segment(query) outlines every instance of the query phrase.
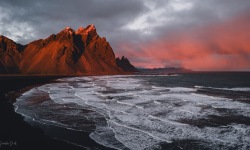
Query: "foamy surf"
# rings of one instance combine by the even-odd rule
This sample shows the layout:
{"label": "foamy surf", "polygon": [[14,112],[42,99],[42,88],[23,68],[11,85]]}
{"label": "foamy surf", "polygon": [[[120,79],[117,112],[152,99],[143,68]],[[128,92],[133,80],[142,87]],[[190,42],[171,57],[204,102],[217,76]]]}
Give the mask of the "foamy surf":
{"label": "foamy surf", "polygon": [[248,87],[244,87],[230,88],[220,88],[216,87],[216,88],[215,87],[211,87],[199,86],[195,85],[197,86],[193,86],[198,89],[206,88],[215,89],[221,90],[234,91],[249,92],[250,90],[250,88]]}
{"label": "foamy surf", "polygon": [[[92,77],[82,77],[59,79],[59,83],[44,85],[33,89],[23,94],[16,102],[17,108],[17,112],[43,120],[61,125],[67,126],[77,130],[86,129],[91,132],[90,137],[98,143],[110,148],[121,149],[148,149],[159,148],[162,143],[169,143],[180,140],[202,140],[211,144],[203,147],[216,147],[220,145],[224,145],[229,148],[236,147],[244,149],[250,146],[250,129],[249,125],[245,124],[230,123],[222,126],[211,126],[205,124],[203,128],[198,127],[195,122],[199,122],[200,119],[207,119],[213,116],[224,117],[227,113],[245,117],[250,117],[250,104],[244,103],[223,97],[207,95],[196,92],[197,88],[202,88],[197,86],[193,88],[187,87],[167,87],[154,85],[149,87],[150,82],[137,76],[105,76],[101,77],[96,76]],[[45,94],[49,95],[48,99],[44,99],[40,102],[35,100]],[[87,121],[94,122],[95,129],[83,123]],[[52,117],[55,113],[60,117]],[[72,104],[77,106],[71,107]],[[37,117],[34,113],[37,113]]]}

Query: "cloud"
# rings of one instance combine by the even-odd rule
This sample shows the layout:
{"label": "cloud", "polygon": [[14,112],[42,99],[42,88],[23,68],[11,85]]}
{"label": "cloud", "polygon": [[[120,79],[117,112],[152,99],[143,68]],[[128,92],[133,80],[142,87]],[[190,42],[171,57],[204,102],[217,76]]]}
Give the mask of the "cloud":
{"label": "cloud", "polygon": [[[5,34],[8,36],[14,37],[15,40],[24,44],[38,38],[47,38],[50,34],[59,32],[61,30],[66,26],[72,26],[73,28],[77,28],[80,26],[86,26],[90,24],[95,24],[98,30],[98,32],[101,36],[105,36],[114,33],[116,29],[118,29],[124,24],[144,11],[144,7],[141,2],[137,1],[129,0],[125,1],[121,0],[90,0],[77,0],[73,1],[63,0],[52,1],[48,0],[39,1],[29,0],[24,1],[16,0],[8,1],[10,0],[0,0],[0,11],[5,13],[0,15],[0,21],[4,27],[0,29],[0,34]],[[10,35],[10,32],[13,30],[12,34],[18,34],[14,31],[19,30],[23,36],[28,37],[27,40],[16,36]],[[26,28],[28,28],[32,31],[26,32]],[[36,36],[30,36],[30,33],[34,33]],[[8,11],[5,10],[8,8]]]}
{"label": "cloud", "polygon": [[166,65],[172,66],[179,65],[197,70],[250,70],[250,44],[249,46],[250,32],[249,28],[250,26],[250,14],[247,12],[234,18],[229,19],[216,23],[217,24],[212,23],[198,28],[196,27],[186,31],[176,32],[172,33],[171,36],[167,35],[163,36],[156,40],[149,42],[138,44],[135,48],[134,44],[121,44],[123,49],[125,49],[127,54],[131,57],[134,64],[138,66],[155,67],[155,66],[162,67]]}
{"label": "cloud", "polygon": [[[80,26],[86,26],[94,23],[100,36],[105,36],[118,56],[125,55],[134,63],[138,66],[156,67],[170,64],[177,65],[183,65],[197,70],[208,69],[225,70],[231,65],[230,69],[239,69],[233,63],[228,62],[229,59],[234,60],[241,64],[241,68],[249,70],[249,65],[247,65],[249,58],[248,46],[245,46],[248,35],[243,33],[250,27],[239,28],[235,28],[249,22],[243,20],[238,20],[241,24],[234,21],[243,16],[250,13],[250,0],[244,0],[239,1],[231,0],[211,0],[207,1],[195,0],[159,0],[155,1],[149,0],[78,0],[71,1],[65,0],[45,0],[41,1],[29,0],[0,0],[0,33],[18,42],[24,44],[40,38],[46,38],[53,33],[57,33],[65,27],[70,26],[76,29]],[[196,62],[200,62],[201,66],[198,66]],[[197,61],[188,61],[193,58]],[[217,66],[218,62],[223,65]],[[240,38],[234,38],[235,35]]]}

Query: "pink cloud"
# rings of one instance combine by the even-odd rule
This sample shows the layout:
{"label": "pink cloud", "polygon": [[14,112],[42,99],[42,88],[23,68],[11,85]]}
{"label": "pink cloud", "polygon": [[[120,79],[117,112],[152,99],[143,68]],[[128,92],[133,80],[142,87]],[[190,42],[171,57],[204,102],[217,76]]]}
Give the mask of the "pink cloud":
{"label": "pink cloud", "polygon": [[159,39],[154,41],[147,42],[136,45],[129,43],[123,43],[119,45],[121,49],[125,50],[119,55],[125,55],[129,57],[135,66],[144,67],[162,67],[166,65],[171,65],[176,64],[176,62],[182,66],[196,70],[250,70],[250,15],[248,12],[247,14],[235,17],[232,19],[219,22],[201,27],[191,28],[190,30],[182,32],[175,32],[169,35],[165,35],[164,37],[159,37]]}

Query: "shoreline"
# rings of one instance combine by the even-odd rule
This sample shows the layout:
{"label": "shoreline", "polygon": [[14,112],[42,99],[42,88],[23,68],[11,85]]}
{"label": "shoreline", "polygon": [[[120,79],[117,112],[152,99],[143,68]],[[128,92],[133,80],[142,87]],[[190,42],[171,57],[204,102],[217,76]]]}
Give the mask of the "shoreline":
{"label": "shoreline", "polygon": [[[20,76],[16,75],[12,76],[2,76],[1,74],[0,79],[1,84],[0,87],[0,118],[1,122],[0,127],[0,139],[1,143],[7,143],[5,144],[1,144],[1,148],[12,149],[50,149],[52,148],[65,150],[72,149],[72,150],[87,149],[76,144],[60,139],[60,137],[70,134],[72,137],[76,136],[78,134],[70,131],[66,134],[62,133],[61,132],[59,138],[50,136],[46,133],[39,123],[30,124],[25,121],[25,117],[15,111],[14,103],[19,96],[25,92],[33,88],[43,84],[57,82],[54,80],[69,77],[76,77],[74,76],[56,76],[30,75]],[[103,149],[108,149],[92,140],[86,132],[82,140],[84,144],[82,145],[92,146],[97,147]],[[50,126],[51,127],[44,127],[49,129],[52,133],[55,129],[59,132],[64,130],[62,128]]]}
{"label": "shoreline", "polygon": [[[150,77],[150,82],[153,85],[161,86],[169,88],[176,88],[180,87],[194,88],[198,94],[203,94],[208,96],[208,101],[211,99],[209,96],[214,96],[222,97],[233,96],[232,100],[235,99],[240,98],[242,92],[236,91],[223,92],[223,90],[218,90],[215,88],[235,88],[243,86],[250,87],[250,82],[247,80],[249,73],[247,73],[231,76],[231,74],[216,74],[205,74],[201,76],[198,74],[182,76],[167,78],[169,82],[165,84],[162,83],[164,78],[160,77],[155,79],[155,77]],[[213,111],[219,112],[219,116],[213,116],[208,114],[204,114],[209,116],[207,120],[203,118],[195,120],[181,120],[185,123],[195,126],[199,128],[209,127],[216,128],[220,131],[219,127],[224,127],[231,124],[244,124],[248,126],[249,122],[245,121],[249,118],[242,115],[237,115],[231,114],[225,109],[216,109],[209,107],[200,105],[199,107],[207,109],[211,109]],[[67,144],[73,147],[67,148],[63,146],[59,149],[84,149],[85,143],[89,144],[88,140],[90,139],[88,132],[83,133],[82,131],[75,132],[63,127],[55,127],[54,125],[50,126],[50,124],[45,123],[44,126],[45,127],[42,133],[46,135],[46,126],[49,133],[50,137],[54,137],[54,139],[49,138],[54,142],[57,141],[64,143],[62,144],[69,143]],[[49,83],[53,83],[58,82],[51,79],[47,79],[50,77],[42,77],[49,81],[42,82],[39,77],[31,77],[32,79],[28,77],[24,78],[22,77],[17,83],[23,86],[22,82],[26,82],[28,80],[34,80],[35,84],[25,85],[25,87],[21,89],[17,88],[19,86],[14,84],[17,79],[14,82],[11,78],[7,87],[11,87],[11,89],[5,89],[12,93],[9,94],[9,104],[12,96],[12,102],[15,102],[15,97],[32,88],[44,84]],[[160,143],[161,149],[173,149],[198,148],[196,149],[210,148],[210,142],[205,140],[185,139],[183,140],[175,140],[170,144]],[[29,122],[26,116],[25,122],[31,125],[31,129],[38,126],[32,123],[32,117]],[[249,95],[244,94],[245,103],[249,101]],[[8,115],[4,121],[8,121],[8,119],[13,119],[12,115]],[[56,134],[60,137],[65,137],[60,140],[56,140],[55,134]],[[60,144],[55,143],[56,149],[58,149]],[[95,147],[99,144],[92,140]],[[77,143],[81,143],[82,147],[77,147]],[[3,128],[0,128],[0,138],[2,133]],[[238,147],[240,147],[241,142],[235,144]],[[89,149],[93,149],[90,145],[85,147]],[[203,89],[196,89],[196,85],[198,87],[203,87]],[[2,81],[8,83],[5,80],[0,78],[0,83],[2,79]],[[99,149],[110,149],[105,147],[106,148],[96,148]],[[2,107],[0,103],[0,111],[3,112],[1,109]],[[21,128],[17,128],[17,131],[24,128]],[[1,89],[4,86],[0,86],[0,91]],[[34,135],[38,135],[37,131]],[[37,145],[41,145],[41,142],[37,144]],[[24,136],[23,132],[19,131]],[[47,106],[50,108],[51,104]],[[35,146],[32,148],[37,149]],[[231,81],[229,82],[223,82],[225,81]],[[81,123],[87,123],[85,121]],[[12,104],[12,106],[13,111],[14,109]],[[16,116],[21,115],[15,114]],[[206,79],[204,83],[204,78]],[[220,102],[217,104],[221,104]],[[44,147],[44,149],[48,147]]]}

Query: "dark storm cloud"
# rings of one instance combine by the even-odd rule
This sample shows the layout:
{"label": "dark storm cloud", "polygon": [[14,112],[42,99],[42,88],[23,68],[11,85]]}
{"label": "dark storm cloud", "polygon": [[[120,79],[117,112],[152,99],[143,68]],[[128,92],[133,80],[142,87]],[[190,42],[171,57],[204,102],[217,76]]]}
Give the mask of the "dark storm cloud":
{"label": "dark storm cloud", "polygon": [[[211,0],[207,1],[193,0],[179,1],[181,0],[157,0],[159,1],[144,0],[78,0],[71,1],[65,0],[45,0],[41,1],[29,0],[0,0],[0,10],[5,11],[0,18],[2,29],[1,27],[0,33],[10,35],[10,34],[11,30],[19,30],[20,34],[19,36],[25,36],[25,38],[16,38],[17,41],[24,43],[37,38],[44,38],[52,33],[56,33],[66,26],[71,26],[76,29],[80,26],[86,26],[93,23],[97,27],[98,33],[102,36],[106,36],[113,43],[120,39],[121,41],[126,40],[132,41],[137,40],[145,40],[159,37],[160,35],[177,30],[185,30],[191,26],[213,21],[217,21],[249,8],[250,4],[249,0],[234,1],[236,0]],[[27,27],[34,32],[31,36],[25,31]],[[141,19],[142,15],[145,19],[137,24],[135,22]],[[145,32],[141,32],[141,30],[146,31],[151,34],[145,34]],[[26,33],[21,33],[22,29]],[[128,27],[134,25],[134,28]],[[13,37],[15,33],[11,33]]]}
{"label": "dark storm cloud", "polygon": [[137,16],[144,11],[145,7],[143,6],[141,2],[132,0],[125,1],[121,0],[90,0],[76,0],[72,1],[64,0],[53,1],[49,0],[38,1],[30,0],[23,1],[19,0],[0,0],[0,9],[6,12],[0,18],[4,28],[0,30],[1,34],[9,32],[14,28],[21,28],[17,26],[22,26],[22,28],[26,28],[28,26],[33,29],[35,33],[34,37],[30,36],[30,38],[25,41],[22,39],[16,39],[20,42],[27,42],[36,38],[44,38],[52,33],[56,33],[66,26],[72,26],[73,28],[77,28],[80,26],[86,26],[89,24],[95,24],[95,25],[100,33],[104,32],[109,33],[130,21],[133,18]]}
{"label": "dark storm cloud", "polygon": [[[0,0],[0,34],[4,34],[18,42],[25,44],[35,39],[48,37],[51,33],[57,33],[66,26],[70,26],[76,29],[80,26],[86,27],[89,24],[94,24],[100,36],[105,36],[112,46],[116,54],[129,56],[128,47],[137,52],[146,54],[142,45],[149,43],[155,43],[155,41],[161,41],[164,39],[170,41],[178,33],[185,32],[191,30],[193,35],[201,35],[194,29],[206,26],[213,26],[231,18],[239,16],[243,14],[250,14],[250,0],[208,0],[204,1],[200,0],[119,0],[75,0],[71,1],[65,0],[44,0],[40,1],[32,0]],[[132,62],[145,63],[140,59],[131,56]],[[178,63],[181,60],[171,60]],[[169,61],[163,59],[162,62],[165,65],[164,61]],[[218,53],[214,49],[214,54]]]}

